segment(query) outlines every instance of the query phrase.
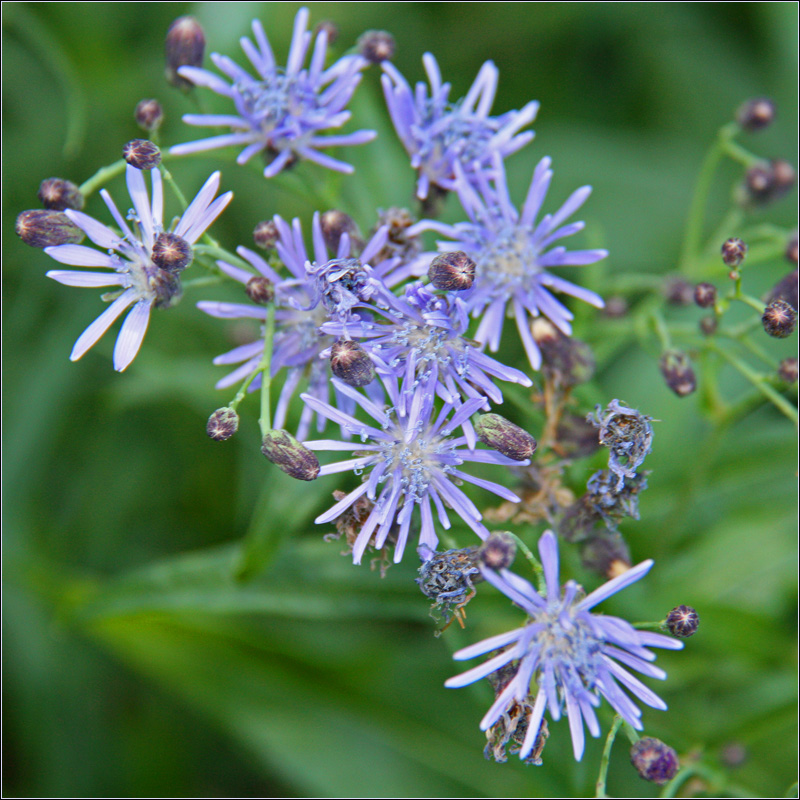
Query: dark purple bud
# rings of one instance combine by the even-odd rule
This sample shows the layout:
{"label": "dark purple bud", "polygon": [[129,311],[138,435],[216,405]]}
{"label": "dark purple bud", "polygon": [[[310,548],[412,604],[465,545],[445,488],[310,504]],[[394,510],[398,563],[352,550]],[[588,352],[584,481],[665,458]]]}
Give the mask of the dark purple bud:
{"label": "dark purple bud", "polygon": [[798,381],[798,357],[790,357],[782,360],[779,365],[778,374],[781,380],[789,384],[794,383]]}
{"label": "dark purple bud", "polygon": [[766,302],[770,303],[778,300],[782,300],[786,302],[796,310],[799,308],[798,303],[798,270],[796,269],[780,280],[770,292]]}
{"label": "dark purple bud", "polygon": [[142,139],[134,139],[125,144],[123,148],[123,157],[128,164],[140,170],[149,170],[158,166],[161,161],[161,153],[158,147],[153,143],[148,140]]}
{"label": "dark purple bud", "polygon": [[687,355],[680,351],[666,351],[662,356],[660,362],[660,370],[669,388],[681,398],[695,392],[697,384],[696,376]]}
{"label": "dark purple bud", "polygon": [[394,38],[390,33],[383,31],[370,30],[361,35],[357,42],[357,48],[359,53],[371,63],[376,64],[392,58],[395,52],[395,42]]}
{"label": "dark purple bud", "polygon": [[76,244],[82,241],[85,233],[76,225],[62,211],[35,209],[21,212],[17,218],[15,228],[17,235],[29,246],[40,248],[65,244]]}
{"label": "dark purple bud", "polygon": [[775,300],[766,307],[762,317],[762,323],[767,334],[776,338],[786,338],[794,332],[797,320],[797,313],[791,305],[783,300]]}
{"label": "dark purple bud", "polygon": [[666,626],[672,635],[681,638],[687,638],[693,635],[697,631],[699,624],[699,616],[694,608],[684,605],[680,605],[669,612],[666,619]]}
{"label": "dark purple bud", "polygon": [[182,290],[178,274],[161,268],[155,267],[148,273],[147,280],[149,287],[156,295],[155,307],[160,308],[168,308],[176,304],[180,299],[182,295]]}
{"label": "dark purple bud", "polygon": [[492,449],[517,461],[521,461],[531,458],[537,447],[537,443],[533,436],[520,427],[512,423],[500,415],[492,413],[480,415],[474,427],[480,441]]}
{"label": "dark purple bud", "polygon": [[266,220],[258,223],[254,229],[253,236],[255,244],[262,249],[267,250],[274,248],[279,238],[278,228],[274,221],[270,220]]}
{"label": "dark purple bud", "polygon": [[499,570],[508,568],[513,562],[516,555],[517,546],[513,537],[506,533],[499,532],[497,533],[492,533],[480,548],[479,553],[479,560],[487,567],[494,570]]}
{"label": "dark purple bud", "polygon": [[157,237],[154,243],[151,256],[153,263],[160,268],[169,272],[178,273],[190,265],[193,259],[193,253],[192,248],[186,240],[174,233],[162,232]]}
{"label": "dark purple bud", "polygon": [[217,441],[223,441],[229,439],[237,432],[239,424],[239,417],[235,410],[229,407],[224,407],[216,410],[209,418],[206,431],[210,438]]}
{"label": "dark purple bud", "polygon": [[445,291],[463,291],[472,287],[475,277],[476,264],[467,254],[461,251],[438,254],[431,263],[428,272],[428,278],[435,288]]}
{"label": "dark purple bud", "polygon": [[667,279],[663,288],[664,295],[667,302],[673,305],[685,306],[689,305],[693,302],[694,286],[688,281],[681,277],[673,277]]}
{"label": "dark purple bud", "polygon": [[334,375],[353,387],[362,387],[371,383],[375,376],[375,372],[372,360],[361,345],[351,340],[339,340],[331,348],[331,368]]}
{"label": "dark purple bud", "polygon": [[782,197],[793,187],[796,181],[796,171],[790,163],[782,159],[778,159],[756,165],[747,170],[745,176],[744,189],[745,199],[756,205],[769,203]]}
{"label": "dark purple bud", "polygon": [[630,552],[621,535],[617,532],[604,531],[582,543],[580,552],[582,563],[584,567],[610,579],[616,578],[631,568],[631,561]]}
{"label": "dark purple bud", "polygon": [[51,178],[42,181],[37,195],[46,209],[62,211],[66,209],[81,210],[84,206],[84,199],[78,187],[73,182],[57,178]]}
{"label": "dark purple bud", "polygon": [[768,98],[760,97],[750,99],[740,106],[736,114],[736,119],[739,125],[744,129],[752,132],[764,129],[770,125],[775,119],[776,109],[774,102]]}
{"label": "dark purple bud", "polygon": [[711,336],[716,332],[718,325],[718,321],[716,316],[711,315],[702,318],[699,323],[699,327],[702,334],[706,336]]}
{"label": "dark purple bud", "polygon": [[272,430],[264,436],[262,443],[262,451],[263,455],[285,473],[298,480],[311,481],[316,479],[320,470],[319,462],[315,454],[300,443],[294,436],[283,430]]}
{"label": "dark purple bud", "polygon": [[314,34],[315,36],[324,31],[327,35],[327,40],[328,44],[332,44],[339,38],[339,28],[335,23],[329,20],[323,20],[316,25],[314,29]]}
{"label": "dark purple bud", "polygon": [[343,234],[347,232],[351,245],[351,252],[361,250],[363,243],[358,227],[353,219],[342,211],[334,209],[322,213],[320,217],[320,224],[325,244],[334,254],[338,255],[339,244]]}
{"label": "dark purple bud", "polygon": [[156,131],[160,126],[163,120],[163,111],[160,103],[154,99],[145,99],[138,103],[135,110],[135,118],[138,125],[144,130],[148,132]]}
{"label": "dark purple bud", "polygon": [[722,261],[731,268],[735,268],[741,265],[747,253],[748,247],[741,239],[735,238],[730,238],[723,243],[721,249]]}
{"label": "dark purple bud", "polygon": [[167,81],[172,85],[186,92],[193,87],[192,83],[181,77],[178,73],[178,69],[183,66],[202,67],[205,45],[205,38],[203,30],[199,23],[194,17],[185,16],[177,19],[171,24],[166,37],[165,46],[166,68],[165,72]]}
{"label": "dark purple bud", "polygon": [[633,745],[630,752],[632,764],[643,779],[661,785],[665,784],[676,775],[680,767],[679,760],[676,752],[660,740],[652,737],[643,737],[637,743]]}
{"label": "dark purple bud", "polygon": [[274,287],[272,281],[265,277],[261,276],[254,276],[249,279],[245,289],[248,298],[255,303],[261,305],[265,305],[273,301],[274,297]]}
{"label": "dark purple bud", "polygon": [[705,282],[698,284],[695,288],[694,295],[695,303],[702,308],[708,308],[713,306],[716,300],[716,289],[713,284]]}

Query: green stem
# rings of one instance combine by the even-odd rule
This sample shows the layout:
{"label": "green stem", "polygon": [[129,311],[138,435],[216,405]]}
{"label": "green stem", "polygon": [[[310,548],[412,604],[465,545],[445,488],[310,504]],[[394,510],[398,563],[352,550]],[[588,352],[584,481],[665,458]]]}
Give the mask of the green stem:
{"label": "green stem", "polygon": [[182,286],[184,290],[187,290],[203,286],[219,284],[222,280],[222,275],[209,275],[182,282]]}
{"label": "green stem", "polygon": [[206,256],[212,259],[218,259],[247,270],[252,271],[252,266],[237,255],[225,249],[215,243],[211,245],[203,245],[197,244],[192,247],[196,255]]}
{"label": "green stem", "polygon": [[258,369],[262,374],[261,397],[261,409],[259,422],[262,438],[271,431],[271,405],[270,400],[271,378],[271,366],[275,320],[275,302],[269,302],[267,309],[264,337],[264,351]]}
{"label": "green stem", "polygon": [[665,619],[654,622],[645,622],[633,623],[632,626],[636,629],[650,630],[657,631],[661,631],[664,629]]}
{"label": "green stem", "polygon": [[106,183],[115,177],[123,173],[126,167],[126,163],[124,159],[120,160],[109,165],[102,167],[92,176],[79,186],[79,189],[84,198],[87,198]]}
{"label": "green stem", "polygon": [[733,160],[741,164],[747,169],[751,168],[757,164],[762,163],[764,159],[755,155],[731,139],[727,139],[724,144],[724,154]]}
{"label": "green stem", "polygon": [[183,212],[185,212],[188,207],[188,203],[183,193],[170,172],[162,162],[159,166],[159,169],[164,180],[170,187],[178,202]]}
{"label": "green stem", "polygon": [[651,319],[653,323],[656,334],[658,337],[662,347],[662,350],[666,351],[672,349],[672,346],[669,331],[659,310],[654,310],[651,314]]}
{"label": "green stem", "polygon": [[607,798],[608,796],[606,792],[607,776],[610,760],[611,750],[618,731],[622,724],[622,718],[616,714],[613,723],[606,740],[600,763],[600,768],[596,785],[595,798]]}
{"label": "green stem", "polygon": [[506,531],[515,541],[517,545],[532,567],[539,588],[542,593],[546,595],[546,588],[544,582],[544,574],[542,565],[522,539],[512,532]]}

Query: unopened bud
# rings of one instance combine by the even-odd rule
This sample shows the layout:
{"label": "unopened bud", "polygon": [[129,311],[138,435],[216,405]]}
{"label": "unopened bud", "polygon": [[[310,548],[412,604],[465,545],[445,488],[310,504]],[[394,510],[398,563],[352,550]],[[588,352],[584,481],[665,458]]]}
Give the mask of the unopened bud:
{"label": "unopened bud", "polygon": [[671,350],[664,353],[660,361],[660,370],[669,388],[681,398],[694,392],[697,385],[696,376],[687,355],[680,351]]}
{"label": "unopened bud", "polygon": [[711,336],[716,332],[718,325],[718,321],[716,316],[711,315],[702,318],[699,323],[699,327],[702,334],[706,336]]}
{"label": "unopened bud", "polygon": [[716,289],[712,283],[702,282],[695,287],[694,298],[697,305],[702,308],[708,308],[714,305],[716,298]]}
{"label": "unopened bud", "polygon": [[774,120],[776,112],[776,108],[774,102],[768,98],[761,97],[750,99],[740,106],[736,114],[736,120],[742,128],[751,132],[761,130],[769,126]]}
{"label": "unopened bud", "polygon": [[254,276],[248,280],[245,290],[248,297],[253,302],[260,305],[265,305],[274,299],[274,287],[272,281],[265,277],[261,276]]}
{"label": "unopened bud", "polygon": [[643,737],[631,747],[630,755],[632,764],[643,779],[661,785],[665,784],[676,775],[680,767],[679,761],[676,751],[668,746],[660,740],[652,737]]}
{"label": "unopened bud", "polygon": [[145,99],[138,103],[135,110],[135,118],[138,125],[144,130],[148,132],[156,131],[160,126],[163,120],[163,112],[161,104],[156,99]]}
{"label": "unopened bud", "polygon": [[529,459],[538,447],[535,438],[518,426],[512,423],[500,415],[492,413],[481,414],[474,426],[480,441],[489,447],[514,460],[521,461]]}
{"label": "unopened bud", "polygon": [[193,259],[192,247],[186,240],[174,233],[162,232],[157,237],[153,245],[151,257],[154,264],[162,269],[174,273],[178,273],[190,265]]}
{"label": "unopened bud", "polygon": [[39,198],[46,209],[62,211],[66,209],[81,210],[84,206],[84,199],[78,187],[73,182],[57,178],[51,178],[43,181],[40,185],[38,193]]}
{"label": "unopened bud", "polygon": [[697,631],[699,624],[699,616],[694,608],[684,605],[680,605],[669,612],[666,619],[666,625],[669,631],[675,636],[681,638],[687,638],[693,635]]}
{"label": "unopened bud", "polygon": [[499,532],[497,533],[492,533],[479,549],[479,560],[487,567],[494,570],[499,570],[508,568],[513,562],[516,555],[517,546],[513,537],[506,533]]}
{"label": "unopened bud", "polygon": [[229,439],[237,432],[239,424],[239,417],[235,410],[229,407],[224,407],[216,410],[209,418],[206,430],[209,437],[214,440],[219,441],[223,441]]}
{"label": "unopened bud", "polygon": [[142,139],[135,139],[126,143],[123,148],[123,157],[126,162],[132,166],[140,170],[149,170],[158,166],[161,161],[161,153],[158,147],[153,143],[148,140]]}
{"label": "unopened bud", "polygon": [[735,268],[741,265],[746,255],[748,248],[746,244],[740,239],[736,238],[730,238],[722,244],[721,250],[722,260],[728,267]]}
{"label": "unopened bud", "polygon": [[353,219],[343,211],[333,209],[322,213],[320,217],[320,225],[326,246],[337,256],[341,238],[344,233],[348,234],[351,245],[351,251],[361,249],[362,241],[358,227]]}
{"label": "unopened bud", "polygon": [[582,563],[584,567],[610,579],[616,578],[631,568],[631,559],[630,552],[623,538],[618,532],[604,531],[582,543],[580,552]]}
{"label": "unopened bud", "polygon": [[768,335],[777,338],[786,338],[795,330],[797,319],[797,313],[791,305],[783,300],[775,300],[766,307],[762,317],[762,322],[764,329]]}
{"label": "unopened bud", "polygon": [[275,222],[271,220],[264,220],[257,224],[253,232],[254,241],[257,246],[263,249],[268,250],[274,247],[279,238],[279,234],[277,226]]}
{"label": "unopened bud", "polygon": [[165,42],[166,78],[170,84],[185,91],[192,88],[194,84],[178,75],[178,69],[183,66],[202,67],[205,45],[205,38],[203,30],[199,23],[194,17],[185,16],[177,19],[172,23],[168,31]]}
{"label": "unopened bud", "polygon": [[607,299],[603,310],[602,311],[603,315],[609,318],[619,318],[624,317],[627,313],[629,308],[627,300],[620,295],[616,295]]}
{"label": "unopened bud", "polygon": [[285,473],[298,480],[311,481],[317,478],[320,470],[319,462],[315,454],[310,450],[302,445],[294,436],[283,430],[271,430],[264,437],[262,443],[262,451],[263,455]]}
{"label": "unopened bud", "polygon": [[690,305],[693,301],[694,286],[684,278],[678,277],[671,277],[665,283],[663,289],[664,296],[669,304],[683,306]]}
{"label": "unopened bud", "polygon": [[331,348],[331,368],[334,375],[353,387],[362,387],[371,383],[375,376],[374,365],[368,354],[361,345],[351,340],[341,340],[334,343]]}
{"label": "unopened bud", "polygon": [[798,357],[790,357],[782,360],[779,365],[778,374],[781,380],[789,384],[794,383],[798,381]]}
{"label": "unopened bud", "polygon": [[357,42],[357,48],[359,53],[371,63],[376,64],[392,58],[395,52],[395,42],[394,38],[390,33],[383,31],[370,30],[361,35]]}
{"label": "unopened bud", "polygon": [[476,264],[464,251],[455,251],[437,255],[432,261],[428,271],[428,278],[435,288],[445,291],[463,291],[472,287],[475,277]]}
{"label": "unopened bud", "polygon": [[335,23],[329,20],[324,20],[315,25],[314,32],[315,36],[324,31],[327,35],[327,40],[328,44],[333,44],[338,39],[339,33],[339,28]]}
{"label": "unopened bud", "polygon": [[83,231],[76,225],[62,211],[35,209],[22,212],[17,218],[15,228],[16,232],[24,242],[30,246],[40,248],[65,244],[75,244],[81,242],[84,237]]}
{"label": "unopened bud", "polygon": [[755,165],[746,171],[744,185],[744,191],[746,199],[755,204],[765,204],[777,200],[786,194],[794,185],[796,181],[796,171],[790,163],[782,159],[778,159]]}

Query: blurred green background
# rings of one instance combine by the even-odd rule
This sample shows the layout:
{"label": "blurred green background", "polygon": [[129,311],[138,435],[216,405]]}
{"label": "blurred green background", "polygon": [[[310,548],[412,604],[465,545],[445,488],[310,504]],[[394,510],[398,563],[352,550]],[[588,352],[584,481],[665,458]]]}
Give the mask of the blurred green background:
{"label": "blurred green background", "polygon": [[[413,552],[383,580],[366,566],[355,568],[313,523],[337,485],[334,478],[303,486],[267,465],[259,453],[255,401],[245,406],[240,434],[221,446],[205,437],[205,419],[229,398],[212,387],[223,373],[210,360],[244,333],[198,313],[195,301],[226,296],[220,290],[194,291],[170,314],[155,313],[140,356],[123,376],[110,367],[114,331],[75,365],[67,360],[72,344],[100,309],[98,293],[67,288],[43,277],[54,261],[22,244],[12,232],[17,213],[36,206],[39,181],[55,175],[80,182],[118,157],[123,143],[140,135],[131,116],[138,100],[156,96],[167,111],[161,140],[169,144],[205,136],[179,120],[193,105],[163,81],[163,37],[172,18],[192,12],[205,27],[209,48],[246,63],[237,43],[255,15],[263,21],[281,64],[299,3],[5,4],[3,11],[4,474],[3,771],[4,796],[558,796],[591,794],[603,743],[590,740],[582,764],[573,764],[567,722],[553,724],[542,768],[484,762],[478,723],[491,699],[488,685],[445,691],[442,681],[459,670],[449,657],[456,648],[519,624],[520,613],[494,591],[484,590],[470,607],[466,632],[452,628],[438,641],[415,578]],[[434,52],[456,98],[464,94],[485,58],[501,69],[495,113],[541,100],[535,142],[511,160],[511,192],[520,202],[537,159],[550,154],[555,171],[548,209],[581,184],[592,183],[584,240],[612,251],[609,260],[576,278],[606,296],[619,274],[674,271],[691,191],[706,147],[745,97],[768,94],[779,106],[777,125],[741,141],[762,155],[797,161],[797,5],[792,3],[640,4],[311,3],[312,24],[330,18],[341,28],[336,50],[343,53],[366,28],[385,28],[397,37],[396,65],[411,82],[422,78],[421,53]],[[670,678],[657,688],[671,710],[643,714],[647,732],[715,767],[740,746],[746,755],[730,778],[747,794],[782,795],[796,777],[796,434],[788,420],[765,406],[721,434],[699,415],[694,397],[679,400],[664,386],[656,367],[657,345],[630,338],[631,325],[581,310],[576,333],[597,347],[601,368],[583,396],[588,406],[618,397],[659,420],[640,520],[622,525],[635,559],[656,558],[652,574],[601,609],[633,620],[658,619],[680,602],[696,606],[703,622],[684,652],[658,655]],[[342,204],[368,230],[376,207],[409,204],[414,178],[383,111],[377,70],[372,69],[355,96],[356,125],[379,129],[379,141],[347,152],[357,176],[341,182]],[[217,167],[236,199],[212,231],[226,246],[249,245],[255,223],[276,213],[310,220],[310,209],[221,153],[170,164],[187,196]],[[630,769],[622,739],[611,758],[610,793],[655,795]],[[745,276],[748,290],[759,297],[789,269],[777,258]],[[720,219],[740,168],[726,163],[715,186],[710,220]],[[755,222],[796,225],[794,194],[752,217]],[[598,582],[564,543],[564,573],[593,588]],[[232,579],[246,540],[255,578],[243,584]],[[779,357],[797,352],[795,339],[761,343]],[[574,471],[575,490],[603,457]],[[94,195],[86,211],[107,222],[103,203]],[[128,201],[120,178],[109,187],[119,205]],[[300,166],[313,181],[327,177],[309,164]],[[740,391],[734,376],[722,373],[727,392]],[[532,545],[542,528],[518,530]],[[491,496],[475,492],[481,507],[495,504]],[[697,308],[677,317],[695,323]],[[508,335],[506,353],[521,354]]]}

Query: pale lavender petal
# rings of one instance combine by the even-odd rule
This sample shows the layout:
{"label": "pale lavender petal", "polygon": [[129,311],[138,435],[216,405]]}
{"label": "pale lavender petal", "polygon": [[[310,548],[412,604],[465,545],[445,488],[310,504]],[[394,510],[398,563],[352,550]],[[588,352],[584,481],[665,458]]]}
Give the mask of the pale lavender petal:
{"label": "pale lavender petal", "polygon": [[114,269],[118,263],[112,256],[89,247],[75,244],[66,244],[44,248],[45,252],[58,262],[72,266],[103,267]]}
{"label": "pale lavender petal", "polygon": [[139,300],[128,314],[122,325],[116,341],[113,357],[114,369],[121,372],[127,368],[135,357],[139,350],[148,326],[151,307],[151,302],[144,300]]}
{"label": "pale lavender petal", "polygon": [[104,273],[82,272],[55,270],[46,272],[46,276],[66,285],[78,287],[100,287],[114,285],[125,285],[126,279],[124,276],[116,273]]}
{"label": "pale lavender petal", "polygon": [[128,306],[136,300],[136,292],[132,289],[128,289],[118,298],[96,319],[87,327],[75,343],[70,356],[70,360],[75,361],[82,357],[99,339]]}

